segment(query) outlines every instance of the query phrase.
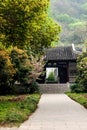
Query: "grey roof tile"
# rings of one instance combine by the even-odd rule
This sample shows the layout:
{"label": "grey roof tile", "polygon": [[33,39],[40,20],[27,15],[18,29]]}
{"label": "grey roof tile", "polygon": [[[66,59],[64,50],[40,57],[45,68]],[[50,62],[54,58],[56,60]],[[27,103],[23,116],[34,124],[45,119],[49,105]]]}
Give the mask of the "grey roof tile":
{"label": "grey roof tile", "polygon": [[79,54],[75,53],[75,51],[73,51],[72,46],[68,46],[66,47],[59,47],[47,49],[46,54],[46,60],[76,60],[77,59],[77,55]]}

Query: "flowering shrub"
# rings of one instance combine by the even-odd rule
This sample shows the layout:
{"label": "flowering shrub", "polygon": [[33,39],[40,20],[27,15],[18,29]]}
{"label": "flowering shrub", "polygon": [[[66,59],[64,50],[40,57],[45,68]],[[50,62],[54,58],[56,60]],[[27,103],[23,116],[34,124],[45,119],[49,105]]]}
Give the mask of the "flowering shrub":
{"label": "flowering shrub", "polygon": [[41,57],[40,58],[40,59],[36,57],[35,58],[32,54],[31,59],[31,64],[32,68],[29,78],[30,76],[30,84],[32,82],[36,82],[36,81],[41,74],[43,70],[44,64],[43,60],[43,56]]}

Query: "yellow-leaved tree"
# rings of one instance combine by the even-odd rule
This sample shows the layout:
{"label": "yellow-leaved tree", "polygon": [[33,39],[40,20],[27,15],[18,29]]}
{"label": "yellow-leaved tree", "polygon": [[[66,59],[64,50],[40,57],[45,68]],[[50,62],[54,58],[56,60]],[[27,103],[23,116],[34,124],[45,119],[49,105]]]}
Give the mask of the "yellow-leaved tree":
{"label": "yellow-leaved tree", "polygon": [[0,42],[6,47],[12,46],[16,46],[23,49],[26,45],[27,46],[31,47],[32,51],[36,52],[34,53],[39,53],[43,51],[43,49],[50,46],[53,41],[57,41],[59,39],[59,35],[60,31],[61,30],[59,25],[50,18],[49,19],[48,12],[49,0],[4,0],[0,0]]}

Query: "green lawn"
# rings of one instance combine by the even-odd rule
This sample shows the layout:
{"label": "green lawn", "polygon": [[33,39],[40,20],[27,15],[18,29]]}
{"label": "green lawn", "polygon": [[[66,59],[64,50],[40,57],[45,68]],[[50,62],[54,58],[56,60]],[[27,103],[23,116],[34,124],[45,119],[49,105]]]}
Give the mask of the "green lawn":
{"label": "green lawn", "polygon": [[28,95],[12,96],[0,96],[0,126],[8,126],[19,125],[24,121],[27,119],[28,119],[32,112],[34,112],[37,107],[38,102],[40,98],[40,94],[31,94],[33,95]]}
{"label": "green lawn", "polygon": [[87,107],[87,93],[73,93],[67,92],[66,94],[72,99],[84,106],[86,109]]}

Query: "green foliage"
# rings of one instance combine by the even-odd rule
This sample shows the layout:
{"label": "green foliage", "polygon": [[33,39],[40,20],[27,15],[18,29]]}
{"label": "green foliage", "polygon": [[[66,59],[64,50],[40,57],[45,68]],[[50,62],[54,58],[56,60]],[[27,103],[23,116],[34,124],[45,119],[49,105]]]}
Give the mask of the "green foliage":
{"label": "green foliage", "polygon": [[0,50],[0,94],[4,93],[5,94],[9,92],[10,93],[11,82],[12,82],[14,74],[15,74],[15,69],[14,71],[13,64],[11,62],[8,52],[4,50]]}
{"label": "green foliage", "polygon": [[84,91],[84,87],[80,84],[74,84],[70,86],[71,92],[77,92],[75,93],[83,92]]}
{"label": "green foliage", "polygon": [[81,85],[83,89],[84,87],[83,91],[86,92],[87,92],[87,52],[84,53],[78,57],[78,61],[77,66],[78,71],[77,76],[76,83],[80,85],[80,87]]}
{"label": "green foliage", "polygon": [[82,53],[84,54],[79,55],[78,59],[77,60],[77,71],[76,84],[72,85],[71,85],[70,89],[71,87],[71,92],[78,92],[76,93],[81,92],[87,92],[87,52]]}
{"label": "green foliage", "polygon": [[[85,0],[70,0],[72,1],[68,0],[51,0],[50,11],[51,9],[50,13],[51,11],[51,16],[58,22],[59,22],[62,27],[62,31],[60,37],[61,41],[61,45],[63,44],[67,45],[68,44],[74,43],[77,44],[84,43],[84,41],[82,41],[81,37],[79,41],[80,33],[78,33],[77,30],[80,32],[82,31],[80,30],[84,30],[84,24],[86,24],[87,20],[87,14],[86,16],[87,10],[87,1]],[[78,37],[73,37],[76,35],[78,35]]]}
{"label": "green foliage", "polygon": [[49,74],[47,79],[48,83],[50,81],[55,81],[55,77],[53,72],[49,72],[51,73]]}
{"label": "green foliage", "polygon": [[57,16],[57,20],[60,22],[70,24],[68,23],[72,23],[76,20],[72,17],[71,17],[67,14],[61,14]]}
{"label": "green foliage", "polygon": [[[74,43],[78,43],[76,44],[80,43],[81,44],[86,42],[87,38],[87,23],[83,22],[82,22],[80,26],[77,25],[73,26],[74,28],[73,34],[71,35],[72,39],[74,42]],[[76,26],[76,27],[75,28],[75,26]],[[72,27],[71,26],[71,28],[72,28]]]}
{"label": "green foliage", "polygon": [[[14,84],[16,81],[22,84],[27,84],[33,83],[32,86],[37,86],[33,82],[34,81],[35,82],[41,72],[41,63],[39,59],[35,57],[39,56],[39,58],[44,51],[44,48],[47,48],[52,45],[50,44],[52,43],[59,40],[59,36],[58,36],[61,30],[61,29],[57,22],[55,22],[48,16],[48,12],[49,0],[39,0],[41,1],[35,0],[4,0],[0,0],[0,49],[2,49],[4,48],[9,51],[9,54],[5,55],[3,59],[1,56],[1,62],[0,60],[1,68],[1,77],[2,75],[4,76],[0,78],[0,82],[1,80],[0,86],[10,86],[11,88],[15,85]],[[34,64],[33,64],[31,55],[34,54],[33,56],[35,59],[35,60]],[[31,50],[31,53],[28,49],[28,53],[26,47],[27,48]],[[35,89],[35,87],[33,87],[32,90],[33,92]],[[32,79],[32,82],[29,80]],[[1,53],[0,55],[2,55],[2,51]],[[2,65],[3,63],[4,65],[4,66]],[[29,52],[29,55],[26,54],[28,54]],[[6,59],[5,57],[6,55]]]}
{"label": "green foliage", "polygon": [[[0,31],[4,37],[3,40],[3,45],[4,43],[7,47],[11,45],[14,46],[24,46],[27,36],[27,30],[28,24],[26,18],[27,20],[27,17],[25,13],[27,12],[25,11],[26,7],[25,8],[24,10],[24,8],[25,4],[24,3],[23,1],[7,0],[4,1],[0,0],[0,16],[1,20],[0,23],[1,21]],[[24,5],[23,7],[23,3]]]}
{"label": "green foliage", "polygon": [[86,12],[87,10],[87,2],[83,4],[82,7]]}
{"label": "green foliage", "polygon": [[[9,53],[8,55],[7,51],[1,50],[0,53],[0,67],[1,71],[0,76],[1,77],[0,80],[0,94],[18,93],[33,93],[37,91],[39,91],[38,85],[37,85],[36,81],[41,73],[43,69],[43,57],[41,58],[40,56],[40,59],[33,56],[30,56],[30,58],[27,54],[27,51],[21,50],[23,49],[19,49],[16,47],[14,47]],[[20,85],[16,85],[15,84],[16,83],[20,83]],[[17,90],[16,86],[19,88]]]}
{"label": "green foliage", "polygon": [[30,89],[29,93],[39,92],[39,86],[36,81],[35,81],[31,82],[31,84],[29,85],[29,89]]}
{"label": "green foliage", "polygon": [[18,46],[19,48],[23,48],[26,46],[30,46],[32,50],[33,51],[37,53],[38,52],[39,54],[40,50],[42,53],[43,48],[46,47],[50,46],[52,41],[59,40],[58,35],[60,31],[60,28],[58,24],[53,21],[53,20],[48,17],[48,13],[47,12],[49,4],[49,0],[39,0],[41,1],[35,0],[36,1],[30,0],[4,0],[0,0],[0,42],[2,42],[4,46],[8,47],[11,46]]}
{"label": "green foliage", "polygon": [[87,108],[87,93],[69,93],[71,92],[65,94],[69,95],[68,96],[74,100],[82,105]]}
{"label": "green foliage", "polygon": [[87,17],[86,13],[85,15],[84,13],[81,17],[82,17],[82,19],[86,21]]}
{"label": "green foliage", "polygon": [[11,57],[12,62],[16,71],[14,78],[14,84],[16,80],[17,81],[24,84],[27,83],[28,83],[29,79],[29,75],[31,68],[30,61],[29,61],[27,53],[23,50],[22,49],[18,49],[17,47],[13,48],[13,50],[12,50],[10,55]]}
{"label": "green foliage", "polygon": [[0,96],[0,125],[5,125],[5,124],[10,126],[11,125],[19,125],[28,118],[29,118],[29,115],[33,112],[34,112],[37,107],[37,104],[40,98],[40,95],[38,94],[33,94],[31,95],[24,95],[16,96],[18,95],[14,96],[6,96],[8,97],[4,96]]}
{"label": "green foliage", "polygon": [[79,27],[83,27],[85,25],[85,21],[79,21],[77,22],[71,23],[69,24],[69,28],[72,30]]}
{"label": "green foliage", "polygon": [[18,111],[18,112],[14,110],[13,109],[13,113],[12,111],[8,111],[8,113],[6,115],[6,121],[4,122],[12,123],[16,123],[17,122],[21,123],[24,119],[23,118],[23,114],[22,116],[21,112]]}

